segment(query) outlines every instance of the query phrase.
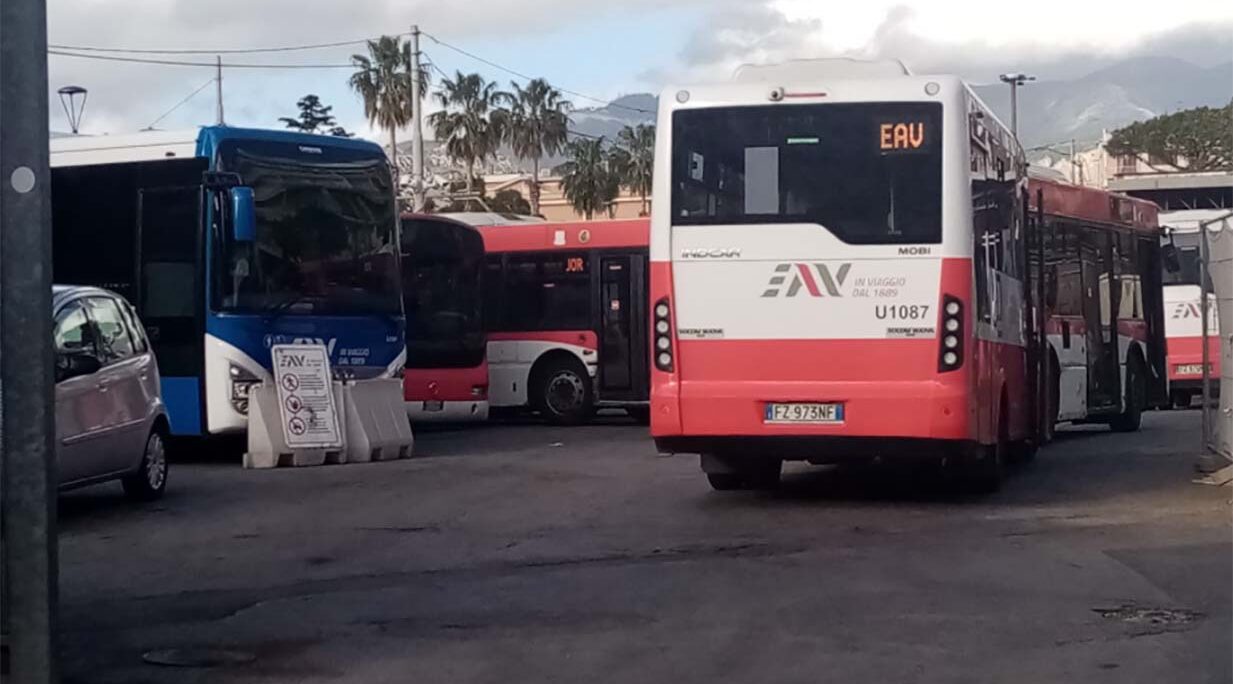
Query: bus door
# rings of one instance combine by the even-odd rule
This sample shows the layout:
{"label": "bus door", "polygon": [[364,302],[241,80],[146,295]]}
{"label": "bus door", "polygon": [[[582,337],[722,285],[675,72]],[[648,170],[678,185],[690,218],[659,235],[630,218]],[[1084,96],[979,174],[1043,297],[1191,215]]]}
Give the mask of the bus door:
{"label": "bus door", "polygon": [[599,387],[601,400],[646,400],[648,391],[647,378],[646,319],[645,256],[628,254],[600,256],[600,276]]}
{"label": "bus door", "polygon": [[202,211],[203,189],[200,185],[141,189],[139,193],[137,296],[134,301],[156,354],[173,434],[200,434],[204,427],[202,415],[204,348],[204,296]]}
{"label": "bus door", "polygon": [[1114,314],[1116,303],[1113,299],[1118,293],[1110,234],[1084,229],[1080,246],[1082,283],[1084,294],[1083,314],[1087,340],[1088,412],[1093,413],[1119,410],[1121,396],[1117,330]]}

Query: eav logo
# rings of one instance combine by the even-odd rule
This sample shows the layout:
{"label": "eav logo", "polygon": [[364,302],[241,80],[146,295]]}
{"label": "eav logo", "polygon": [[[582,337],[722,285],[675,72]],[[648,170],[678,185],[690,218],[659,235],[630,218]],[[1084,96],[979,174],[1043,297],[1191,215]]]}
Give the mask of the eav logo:
{"label": "eav logo", "polygon": [[819,263],[812,264],[802,263],[782,263],[776,265],[767,287],[760,297],[778,297],[786,284],[786,289],[783,293],[783,297],[795,297],[803,287],[811,297],[843,297],[840,289],[846,280],[852,264],[842,263],[833,274],[827,265]]}
{"label": "eav logo", "polygon": [[1178,302],[1174,306],[1171,318],[1175,320],[1180,319],[1201,318],[1201,308],[1199,303],[1193,302]]}

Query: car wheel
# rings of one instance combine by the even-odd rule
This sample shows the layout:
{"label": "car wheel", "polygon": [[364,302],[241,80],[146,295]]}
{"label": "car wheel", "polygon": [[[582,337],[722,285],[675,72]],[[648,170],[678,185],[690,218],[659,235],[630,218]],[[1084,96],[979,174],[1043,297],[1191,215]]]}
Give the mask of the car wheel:
{"label": "car wheel", "polygon": [[575,361],[550,361],[538,372],[534,395],[535,406],[542,416],[551,423],[562,425],[572,425],[580,423],[590,416],[593,409],[593,394],[590,379],[582,365]]}
{"label": "car wheel", "polygon": [[157,428],[151,432],[146,441],[144,453],[138,470],[125,477],[122,483],[126,495],[135,500],[148,501],[161,497],[165,491],[168,475],[168,466],[166,454],[166,440],[161,430]]}

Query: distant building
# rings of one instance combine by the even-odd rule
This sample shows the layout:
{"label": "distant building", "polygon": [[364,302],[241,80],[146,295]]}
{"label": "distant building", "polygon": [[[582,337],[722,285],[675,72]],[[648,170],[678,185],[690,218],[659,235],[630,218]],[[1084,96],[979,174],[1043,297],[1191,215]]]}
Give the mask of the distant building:
{"label": "distant building", "polygon": [[[576,213],[564,195],[561,178],[554,176],[543,176],[540,182],[540,213],[549,221],[572,221],[583,220],[584,216]],[[487,175],[484,180],[486,194],[491,197],[501,190],[515,190],[523,197],[530,200],[530,174],[515,174]],[[641,207],[641,198],[623,187],[613,204],[611,217],[620,219],[638,218]],[[596,215],[592,219],[607,219],[610,215],[609,214]],[[649,210],[650,202],[649,196],[647,202]]]}
{"label": "distant building", "polygon": [[1197,209],[1233,209],[1233,170],[1196,172],[1185,170],[1185,160],[1175,160],[1147,159],[1134,155],[1110,155],[1105,147],[1109,139],[1107,131],[1099,144],[1076,148],[1072,155],[1066,145],[1051,145],[1034,162],[1063,174],[1072,183],[1106,189],[1153,201],[1166,211]]}

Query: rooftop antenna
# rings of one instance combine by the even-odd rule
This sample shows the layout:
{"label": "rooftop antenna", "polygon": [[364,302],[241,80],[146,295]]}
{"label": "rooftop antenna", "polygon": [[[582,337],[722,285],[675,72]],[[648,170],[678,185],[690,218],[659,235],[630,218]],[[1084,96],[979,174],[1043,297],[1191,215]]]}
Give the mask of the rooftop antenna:
{"label": "rooftop antenna", "polygon": [[[62,106],[64,110],[73,134],[78,134],[88,94],[87,89],[73,84],[59,88],[58,92]],[[76,99],[80,94],[80,102]]]}

